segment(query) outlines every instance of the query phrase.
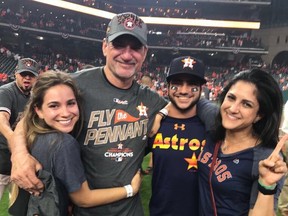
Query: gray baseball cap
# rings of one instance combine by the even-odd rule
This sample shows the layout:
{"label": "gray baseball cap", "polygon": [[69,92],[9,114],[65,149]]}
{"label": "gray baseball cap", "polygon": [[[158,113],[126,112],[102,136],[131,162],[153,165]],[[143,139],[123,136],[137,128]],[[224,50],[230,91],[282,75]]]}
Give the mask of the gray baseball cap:
{"label": "gray baseball cap", "polygon": [[184,56],[173,59],[170,65],[170,66],[167,77],[166,78],[167,82],[170,82],[173,78],[178,76],[181,74],[185,74],[189,75],[193,77],[197,83],[202,84],[206,83],[205,76],[205,67],[201,60],[188,56]]}
{"label": "gray baseball cap", "polygon": [[127,34],[131,35],[137,38],[143,45],[147,45],[147,32],[148,34],[147,26],[140,17],[135,14],[131,12],[127,12],[119,14],[118,14],[112,18],[112,19],[108,25],[106,33],[107,38],[109,42],[122,35]]}
{"label": "gray baseball cap", "polygon": [[30,58],[25,58],[18,60],[18,65],[16,67],[15,74],[18,74],[24,72],[31,72],[33,75],[38,76],[39,74],[39,70],[40,68],[38,63],[34,60]]}

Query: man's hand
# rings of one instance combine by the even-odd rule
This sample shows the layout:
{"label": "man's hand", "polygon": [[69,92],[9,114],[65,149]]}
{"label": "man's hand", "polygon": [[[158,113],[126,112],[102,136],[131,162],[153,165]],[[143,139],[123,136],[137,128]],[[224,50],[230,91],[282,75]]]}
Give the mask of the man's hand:
{"label": "man's hand", "polygon": [[33,157],[29,153],[27,147],[26,136],[23,123],[23,118],[18,123],[14,131],[12,140],[7,140],[11,151],[11,159],[12,165],[11,176],[11,180],[20,187],[35,195],[37,195],[43,191],[44,184],[36,177],[36,172],[42,168],[41,164]]}
{"label": "man's hand", "polygon": [[12,154],[11,159],[12,165],[11,176],[11,180],[15,183],[21,188],[22,188],[27,191],[36,195],[42,192],[44,187],[43,183],[37,178],[36,173],[36,172],[42,168],[41,164],[33,157],[27,152],[17,152],[19,153]]}

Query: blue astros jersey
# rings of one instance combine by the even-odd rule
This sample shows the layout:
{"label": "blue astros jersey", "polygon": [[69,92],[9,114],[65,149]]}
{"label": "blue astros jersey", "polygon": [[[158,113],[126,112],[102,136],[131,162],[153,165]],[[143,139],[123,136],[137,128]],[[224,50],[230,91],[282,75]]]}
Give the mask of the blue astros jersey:
{"label": "blue astros jersey", "polygon": [[[223,154],[220,148],[216,162],[214,166],[214,171],[212,175],[212,181],[213,189],[218,215],[224,216],[225,215],[229,216],[234,215],[248,215],[250,207],[250,197],[253,183],[255,179],[252,175],[253,159],[253,147],[233,154]],[[199,185],[201,205],[200,211],[203,216],[213,215],[212,203],[210,197],[209,182],[208,183],[210,167],[212,162],[212,157],[215,144],[207,138],[207,142],[199,157]]]}
{"label": "blue astros jersey", "polygon": [[162,121],[160,129],[153,139],[149,139],[149,145],[152,149],[153,157],[152,195],[150,202],[150,216],[156,215],[185,216],[198,216],[198,196],[198,169],[197,158],[202,148],[205,144],[205,130],[204,126],[197,116],[187,119],[176,119],[168,116]]}
{"label": "blue astros jersey", "polygon": [[[248,215],[250,209],[253,209],[258,195],[258,187],[257,189],[259,175],[258,168],[259,161],[267,158],[272,153],[273,149],[265,147],[264,143],[262,143],[252,148],[247,149],[231,154],[223,154],[220,148],[218,153],[217,158],[212,175],[212,184],[217,210],[218,216],[232,216],[230,215],[244,216]],[[206,143],[198,159],[200,200],[200,216],[208,216],[213,215],[212,202],[210,197],[209,182],[208,182],[211,163],[215,145],[208,135],[206,138]],[[274,209],[276,213],[279,194],[280,194],[284,181],[285,177],[282,177],[280,181],[277,182],[277,191],[274,197]]]}

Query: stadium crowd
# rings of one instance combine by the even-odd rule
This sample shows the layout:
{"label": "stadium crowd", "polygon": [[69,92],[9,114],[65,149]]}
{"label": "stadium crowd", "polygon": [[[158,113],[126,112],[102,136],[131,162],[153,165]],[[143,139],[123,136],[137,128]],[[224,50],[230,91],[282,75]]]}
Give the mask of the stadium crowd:
{"label": "stadium crowd", "polygon": [[[54,70],[64,71],[68,73],[72,73],[84,69],[86,65],[100,66],[104,64],[104,60],[100,57],[93,60],[93,61],[85,59],[73,58],[64,52],[60,53],[51,51],[45,55],[41,52],[41,48],[37,47],[31,56],[34,59],[41,65],[42,72],[53,69]],[[239,64],[233,67],[229,66],[217,67],[207,66],[206,71],[206,78],[207,82],[204,87],[203,96],[211,100],[217,100],[219,94],[228,81],[237,73],[240,71],[251,68],[251,65],[243,64]],[[166,77],[168,70],[168,65],[157,64],[157,63],[150,64],[148,58],[144,63],[141,70],[135,78],[138,82],[143,75],[148,75],[153,78],[154,87],[162,96],[167,96]],[[17,50],[9,50],[3,43],[0,47],[0,84],[4,84],[13,80],[14,68],[17,62],[17,60],[24,57],[18,54]],[[264,65],[264,69],[270,72],[278,82],[282,91],[288,90],[288,65],[279,65],[275,64],[270,66]],[[5,62],[11,62],[15,62],[10,69],[6,72],[2,70],[5,66]]]}
{"label": "stadium crowd", "polygon": [[[70,12],[58,10],[48,12],[43,8],[35,8],[13,7],[5,6],[0,9],[0,23],[4,23],[9,24],[11,29],[16,32],[23,26],[35,29],[45,30],[53,32],[61,32],[63,38],[69,38],[70,35],[80,35],[84,37],[90,37],[101,41],[105,36],[107,20],[102,18],[93,19],[89,16],[83,15],[79,18],[75,12]],[[148,40],[150,46],[173,47],[176,49],[183,47],[204,48],[257,48],[262,49],[261,40],[251,37],[249,31],[236,31],[220,33],[215,29],[208,28],[200,29],[189,27],[157,26],[151,25],[149,29]],[[93,60],[76,58],[70,56],[64,52],[60,52],[34,45],[31,57],[39,62],[43,71],[50,69],[65,71],[71,73],[82,69],[86,64],[96,66],[105,64],[101,57],[97,57]],[[210,67],[208,65],[206,77],[208,81],[205,87],[205,97],[215,101],[219,93],[228,80],[236,73],[241,70],[251,68],[251,65],[241,64],[236,66]],[[168,10],[166,5],[159,5],[159,7],[150,9],[144,6],[136,7],[132,5],[125,9],[137,10],[136,13],[144,16],[148,13],[151,15],[167,17],[178,15],[182,17],[202,18],[201,8],[188,9],[183,11],[179,9],[180,5],[170,5]],[[164,95],[167,93],[165,79],[167,71],[167,65],[159,64],[155,62],[151,65],[148,59],[136,79],[139,80],[143,74],[153,76],[156,89]],[[2,84],[11,81],[12,69],[16,62],[21,56],[17,50],[12,50],[2,45],[0,51],[2,56],[11,60],[0,59],[0,71],[2,74],[0,78]],[[274,65],[265,67],[270,71],[278,82],[281,89],[284,91],[288,89],[287,78],[288,65]],[[123,10],[122,6],[114,2],[108,3],[99,1],[87,0],[81,1],[81,3],[98,9],[102,9],[116,12]],[[10,61],[10,68],[4,64]]]}
{"label": "stadium crowd", "polygon": [[[94,38],[100,40],[105,37],[106,20],[102,18],[93,19],[92,21],[91,17],[82,16],[81,18],[76,18],[71,14],[56,13],[38,10],[33,11],[22,8],[17,11],[15,11],[9,8],[2,8],[0,12],[0,22],[9,24],[12,29],[16,31],[22,26],[38,29],[57,32],[61,32],[63,38],[68,38],[71,34]],[[182,27],[183,28],[168,26],[157,26],[151,25],[148,36],[151,46],[187,47],[206,48],[219,48],[223,47],[246,48],[263,48],[259,39],[251,37],[250,33],[246,31],[238,32],[220,33],[216,30],[211,28],[201,29]]]}

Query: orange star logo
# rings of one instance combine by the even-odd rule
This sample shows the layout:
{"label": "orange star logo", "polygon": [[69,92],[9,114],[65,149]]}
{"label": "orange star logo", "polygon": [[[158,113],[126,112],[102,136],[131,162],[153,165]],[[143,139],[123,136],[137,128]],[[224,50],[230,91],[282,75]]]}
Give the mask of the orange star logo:
{"label": "orange star logo", "polygon": [[190,58],[190,57],[186,58],[181,61],[184,63],[183,68],[188,67],[192,69],[193,69],[193,64],[197,63],[196,62],[195,60]]}
{"label": "orange star logo", "polygon": [[194,152],[191,158],[183,158],[188,162],[188,166],[187,170],[188,170],[194,167],[196,169],[198,169],[197,160],[195,152]]}

